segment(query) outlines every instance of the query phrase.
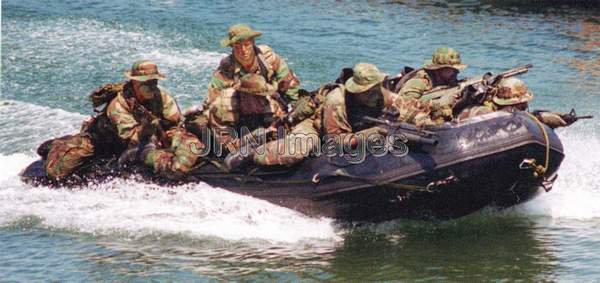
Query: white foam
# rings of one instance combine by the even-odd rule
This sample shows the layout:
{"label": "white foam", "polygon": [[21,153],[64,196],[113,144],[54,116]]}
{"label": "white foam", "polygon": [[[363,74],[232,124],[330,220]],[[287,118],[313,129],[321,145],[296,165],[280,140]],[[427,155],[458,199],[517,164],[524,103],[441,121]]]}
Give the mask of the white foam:
{"label": "white foam", "polygon": [[0,152],[7,153],[15,153],[33,150],[40,143],[50,138],[78,132],[82,123],[88,117],[85,115],[28,103],[8,100],[0,100],[0,115],[2,118],[0,121]]}
{"label": "white foam", "polygon": [[599,136],[590,125],[584,125],[585,121],[570,128],[559,130],[559,135],[563,143],[566,155],[558,172],[559,176],[552,191],[529,202],[518,208],[530,214],[550,216],[556,218],[586,219],[600,217],[600,140]]}
{"label": "white foam", "polygon": [[[176,98],[193,99],[195,103],[200,103],[201,98],[200,94],[205,94],[208,80],[212,71],[226,54],[190,47],[191,41],[186,34],[164,34],[154,31],[150,31],[138,26],[126,26],[82,18],[80,19],[50,19],[26,21],[27,22],[11,20],[3,27],[7,44],[20,46],[18,52],[9,50],[6,52],[7,62],[3,71],[18,75],[10,80],[5,81],[5,89],[18,90],[23,93],[52,96],[56,93],[74,93],[88,94],[96,85],[90,86],[90,82],[97,80],[99,76],[105,78],[122,78],[122,72],[130,67],[135,60],[144,59],[154,60],[169,79],[162,83],[169,87]],[[48,93],[49,88],[44,84],[26,84],[22,82],[35,79],[22,69],[23,63],[45,76],[45,80],[53,80],[52,93]],[[74,81],[67,78],[79,78]]]}
{"label": "white foam", "polygon": [[230,240],[237,240],[254,238],[278,242],[295,242],[308,239],[330,240],[335,243],[339,238],[330,219],[317,219],[308,217],[289,209],[277,206],[262,200],[236,194],[201,183],[184,185],[168,188],[127,180],[117,179],[104,184],[77,190],[61,189],[53,189],[45,187],[33,188],[22,183],[17,176],[19,171],[36,158],[23,154],[0,155],[0,205],[0,226],[5,226],[31,216],[41,219],[41,226],[53,229],[65,229],[76,232],[100,234],[124,234],[134,238],[156,233],[181,234],[193,237],[201,237],[212,236]]}

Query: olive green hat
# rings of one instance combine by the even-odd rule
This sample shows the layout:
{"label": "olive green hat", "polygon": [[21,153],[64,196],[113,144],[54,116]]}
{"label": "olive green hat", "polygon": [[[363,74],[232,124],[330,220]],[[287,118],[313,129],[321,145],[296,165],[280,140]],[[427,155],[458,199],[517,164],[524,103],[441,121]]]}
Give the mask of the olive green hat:
{"label": "olive green hat", "polygon": [[146,81],[155,79],[160,80],[165,79],[165,76],[160,73],[157,66],[154,62],[147,60],[138,60],[132,65],[131,70],[124,72],[125,77],[131,80],[142,81]]}
{"label": "olive green hat", "polygon": [[258,74],[250,73],[245,75],[240,79],[240,84],[234,88],[238,91],[245,93],[252,94],[260,96],[269,96],[273,94],[276,90],[274,86],[268,84],[264,77]]}
{"label": "olive green hat", "polygon": [[460,53],[453,48],[445,47],[440,47],[435,50],[432,56],[432,60],[427,60],[423,69],[434,70],[446,67],[450,67],[459,70],[461,70],[467,67],[467,65],[461,63]]}
{"label": "olive green hat", "polygon": [[368,63],[357,63],[353,68],[353,76],[345,82],[345,88],[349,91],[353,93],[360,93],[364,92],[368,90],[375,85],[381,82],[385,79],[386,75],[378,70],[378,69],[375,65]]}
{"label": "olive green hat", "polygon": [[222,39],[220,43],[222,47],[232,46],[234,44],[249,38],[254,38],[260,36],[262,33],[254,30],[246,24],[237,24],[230,27],[228,31],[228,38]]}
{"label": "olive green hat", "polygon": [[497,92],[492,99],[494,103],[498,105],[505,106],[514,105],[531,101],[533,98],[533,94],[529,91],[527,87],[523,81],[517,78],[513,77],[509,77],[501,80],[497,87]]}

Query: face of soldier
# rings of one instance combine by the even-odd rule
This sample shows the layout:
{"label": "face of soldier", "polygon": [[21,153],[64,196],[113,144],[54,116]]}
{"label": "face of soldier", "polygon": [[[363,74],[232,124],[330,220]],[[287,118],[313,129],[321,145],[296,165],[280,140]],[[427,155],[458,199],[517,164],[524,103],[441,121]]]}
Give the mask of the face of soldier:
{"label": "face of soldier", "polygon": [[457,69],[452,68],[448,67],[443,67],[445,68],[438,69],[436,72],[439,81],[445,83],[443,84],[451,85],[455,85],[457,82],[457,76],[459,72]]}
{"label": "face of soldier", "polygon": [[247,66],[253,63],[255,55],[254,48],[254,43],[255,45],[254,39],[246,39],[233,45],[233,52],[234,56],[239,63],[245,66]]}
{"label": "face of soldier", "polygon": [[381,88],[381,84],[377,84],[366,91],[361,93],[355,93],[353,97],[362,104],[367,106],[370,107],[375,107],[380,104],[382,99],[383,99],[383,96]]}
{"label": "face of soldier", "polygon": [[156,80],[140,81],[132,80],[133,86],[134,91],[136,95],[136,96],[142,100],[146,100],[151,99],[159,92],[158,85],[157,87],[158,80],[154,79]]}

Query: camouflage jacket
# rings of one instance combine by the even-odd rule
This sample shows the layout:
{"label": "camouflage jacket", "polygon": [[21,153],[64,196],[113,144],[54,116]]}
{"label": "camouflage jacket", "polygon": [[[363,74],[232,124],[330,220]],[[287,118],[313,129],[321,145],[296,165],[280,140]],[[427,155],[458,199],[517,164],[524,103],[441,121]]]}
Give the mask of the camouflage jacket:
{"label": "camouflage jacket", "polygon": [[394,110],[399,114],[398,121],[413,124],[417,126],[431,125],[435,125],[443,123],[445,121],[442,119],[436,119],[432,118],[433,101],[420,101],[419,99],[409,96],[399,96],[399,95],[394,98],[393,104]]}
{"label": "camouflage jacket", "polygon": [[433,80],[425,70],[420,70],[410,79],[403,84],[398,94],[403,97],[411,97],[417,99],[421,98],[421,97],[425,92],[430,90],[434,87]]}
{"label": "camouflage jacket", "polygon": [[[117,132],[118,137],[130,145],[140,144],[139,135],[141,128],[141,124],[140,123],[133,113],[133,107],[128,100],[127,87],[120,93],[111,101],[107,107],[107,114]],[[162,120],[168,123],[160,123],[164,125],[179,125],[182,120],[182,116],[179,108],[176,102],[169,92],[169,91],[159,85],[161,99],[161,103],[156,107],[157,109],[148,108],[151,112]],[[164,130],[169,130],[165,128]]]}
{"label": "camouflage jacket", "polygon": [[[427,99],[424,97],[425,93],[439,87],[445,86],[437,84],[429,74],[424,70],[419,70],[414,76],[404,83],[398,93],[400,100],[396,105],[410,105],[407,107],[400,107],[410,112],[415,109],[422,113],[429,112],[428,119],[421,114],[415,116],[416,120],[412,120],[409,115],[401,117],[401,121],[405,121],[410,123],[421,124],[439,124],[452,119],[452,108],[457,99],[455,94],[439,99]],[[412,100],[417,100],[421,103]]]}
{"label": "camouflage jacket", "polygon": [[348,97],[353,94],[346,91],[344,85],[337,85],[337,87],[330,89],[324,96],[324,103],[322,103],[322,107],[319,111],[321,115],[320,119],[322,124],[320,126],[325,134],[337,134],[342,135],[356,132],[365,128],[361,120],[362,116],[378,117],[382,114],[384,109],[393,106],[393,101],[396,100],[396,94],[384,88],[382,92],[383,96],[379,98],[375,97]]}
{"label": "camouflage jacket", "polygon": [[[234,87],[238,84],[241,77],[250,72],[260,74],[264,76],[268,83],[273,84],[279,92],[287,99],[292,102],[298,100],[298,90],[300,86],[300,82],[292,70],[288,66],[286,62],[267,45],[256,45],[256,52],[257,56],[251,71],[248,72],[237,62],[232,54],[224,58],[219,65],[219,67],[214,73],[208,85],[208,104],[211,104],[217,97],[221,96],[223,90]],[[264,70],[261,66],[264,66]]]}
{"label": "camouflage jacket", "polygon": [[455,118],[457,122],[461,122],[469,118],[489,113],[493,112],[497,110],[494,106],[493,104],[487,104],[483,105],[472,105],[462,110]]}

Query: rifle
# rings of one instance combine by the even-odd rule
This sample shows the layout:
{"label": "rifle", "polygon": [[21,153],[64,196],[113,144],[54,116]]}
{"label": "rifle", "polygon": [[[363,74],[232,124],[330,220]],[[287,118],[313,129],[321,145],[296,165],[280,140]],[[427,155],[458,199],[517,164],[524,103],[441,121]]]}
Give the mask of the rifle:
{"label": "rifle", "polygon": [[[150,111],[142,105],[136,101],[133,104],[133,111],[134,115],[138,117],[142,122],[143,127],[153,126],[156,131],[157,136],[161,145],[165,146],[169,145],[169,141],[163,127],[160,122],[161,120],[157,117]],[[141,145],[145,143],[145,141],[140,141]]]}
{"label": "rifle", "polygon": [[580,119],[592,119],[593,117],[592,115],[588,115],[580,116],[577,115],[574,108],[572,108],[570,112],[567,114],[562,114],[560,115],[563,120],[568,124],[566,125],[570,125],[574,123]]}
{"label": "rifle", "polygon": [[485,101],[489,100],[491,95],[493,94],[492,90],[499,84],[502,79],[522,74],[528,72],[529,69],[534,66],[531,64],[527,64],[503,72],[495,76],[489,72],[485,74],[479,79],[470,79],[456,87],[448,89],[451,91],[456,91],[450,95],[444,93],[445,97],[454,98],[454,95],[460,91],[460,99],[453,104],[453,115],[457,115],[466,107],[473,104],[482,105]]}
{"label": "rifle", "polygon": [[[561,117],[562,120],[566,122],[566,126],[568,126],[572,124],[581,119],[591,119],[594,117],[591,115],[578,116],[574,108],[572,108],[570,112],[562,114],[563,113],[554,113]],[[551,112],[552,111],[544,110],[536,110],[532,112],[533,115],[537,117],[541,117],[541,113],[547,112]]]}
{"label": "rifle", "polygon": [[[519,66],[509,70],[502,72],[495,76],[489,72],[480,77],[470,78],[462,81],[456,86],[446,86],[433,89],[424,93],[424,95],[419,99],[422,101],[426,101],[434,99],[440,99],[442,104],[446,105],[455,103],[448,103],[448,100],[454,100],[455,95],[460,93],[463,94],[469,87],[476,88],[480,88],[476,85],[480,85],[489,89],[490,88],[496,86],[502,79],[522,74],[528,72],[529,69],[533,67],[532,63],[520,66]],[[483,101],[485,97],[481,98],[478,99]]]}

